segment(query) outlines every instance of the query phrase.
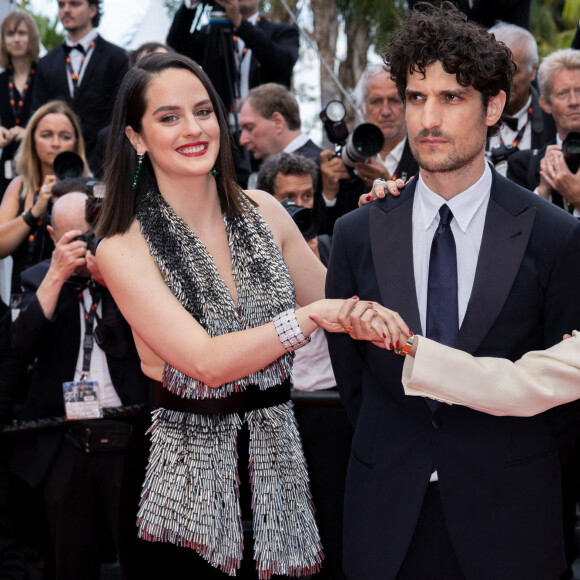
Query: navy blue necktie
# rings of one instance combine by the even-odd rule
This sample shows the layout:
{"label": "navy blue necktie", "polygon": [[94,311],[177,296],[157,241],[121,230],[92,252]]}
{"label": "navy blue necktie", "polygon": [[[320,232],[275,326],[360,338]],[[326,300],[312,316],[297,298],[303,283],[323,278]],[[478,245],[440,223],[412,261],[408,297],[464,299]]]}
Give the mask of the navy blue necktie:
{"label": "navy blue necktie", "polygon": [[430,257],[428,280],[427,311],[426,336],[436,341],[449,346],[454,344],[459,329],[458,316],[458,297],[457,260],[455,240],[450,225],[453,215],[449,207],[445,204],[439,209],[440,221],[433,238]]}

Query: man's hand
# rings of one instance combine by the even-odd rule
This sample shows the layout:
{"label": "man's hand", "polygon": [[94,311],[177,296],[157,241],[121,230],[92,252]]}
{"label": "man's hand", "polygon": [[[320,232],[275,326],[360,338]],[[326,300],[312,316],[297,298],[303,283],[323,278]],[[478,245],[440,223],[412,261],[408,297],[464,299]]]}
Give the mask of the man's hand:
{"label": "man's hand", "polygon": [[381,178],[386,180],[391,178],[384,165],[371,158],[370,160],[366,162],[356,163],[357,172],[359,177],[364,183],[367,188],[371,187],[375,179]]}
{"label": "man's hand", "polygon": [[537,192],[544,197],[548,198],[551,190],[555,190],[567,200],[572,206],[580,208],[580,171],[574,174],[569,170],[560,147],[556,145],[547,146],[545,157],[540,161],[540,185]]}
{"label": "man's hand", "polygon": [[87,246],[85,241],[73,239],[83,234],[82,230],[71,230],[63,235],[56,244],[52,256],[50,267],[47,276],[51,275],[55,280],[59,280],[63,284],[69,279],[76,269],[86,265]]}
{"label": "man's hand", "polygon": [[350,175],[343,161],[339,158],[333,150],[325,150],[320,153],[320,166],[322,181],[322,190],[324,197],[330,201],[335,200],[338,194],[340,186],[339,180],[344,179],[349,179]]}
{"label": "man's hand", "polygon": [[[49,321],[53,317],[61,290],[64,284],[70,277],[77,268],[85,265],[86,243],[80,240],[73,240],[84,232],[80,230],[71,230],[63,235],[56,243],[52,256],[50,267],[45,277],[37,290],[36,295],[45,316]],[[55,231],[49,226],[51,234]]]}
{"label": "man's hand", "polygon": [[228,20],[232,23],[233,27],[236,28],[241,25],[242,20],[242,16],[239,7],[238,0],[215,0],[215,3],[222,7]]}

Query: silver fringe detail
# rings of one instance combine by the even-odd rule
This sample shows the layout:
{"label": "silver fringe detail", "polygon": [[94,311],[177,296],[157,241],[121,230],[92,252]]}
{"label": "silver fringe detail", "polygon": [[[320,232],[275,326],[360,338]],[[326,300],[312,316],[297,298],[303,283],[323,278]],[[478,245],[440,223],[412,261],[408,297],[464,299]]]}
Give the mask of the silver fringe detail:
{"label": "silver fringe detail", "polygon": [[[254,207],[245,202],[247,211],[230,219],[224,217],[232,258],[234,278],[238,295],[237,308],[209,253],[199,238],[165,201],[159,192],[151,191],[142,202],[137,213],[142,233],[149,244],[151,253],[159,267],[167,285],[182,304],[212,337],[261,325],[271,321],[276,314],[296,306],[293,283],[287,267],[268,227]],[[293,353],[288,353],[263,369],[239,380],[214,389],[166,365],[162,382],[170,391],[184,398],[222,398],[251,384],[257,384],[262,390],[279,384],[291,375]]]}
{"label": "silver fringe detail", "polygon": [[[240,565],[243,550],[236,441],[242,421],[238,415],[199,415],[159,409],[153,415],[151,452],[138,517],[139,537],[152,541],[167,541],[193,549],[212,565],[233,577]],[[276,314],[295,307],[294,289],[287,267],[268,227],[253,206],[246,201],[246,213],[224,220],[231,250],[238,301],[237,308],[206,249],[194,232],[173,211],[157,190],[149,193],[138,209],[141,230],[168,286],[184,306],[212,336],[254,327],[271,321]],[[260,579],[269,579],[273,573],[300,576],[315,573],[320,567],[323,559],[322,548],[314,517],[305,461],[291,402],[286,404],[245,413],[250,435],[250,472],[254,518],[254,554]],[[163,384],[174,393],[187,398],[221,398],[255,383],[263,390],[281,383],[291,374],[293,353],[288,353],[258,372],[214,390],[166,364]]]}
{"label": "silver fringe detail", "polygon": [[193,549],[212,565],[234,577],[242,558],[243,542],[237,471],[236,437],[242,421],[237,414],[221,415],[196,415],[158,408],[153,414],[153,424],[149,431],[151,435],[151,451],[142,493],[137,523],[139,537],[151,541],[170,542],[179,546]]}
{"label": "silver fringe detail", "polygon": [[250,476],[252,484],[252,506],[254,517],[254,554],[260,578],[269,578],[273,574],[296,576],[312,574],[319,570],[323,559],[322,547],[313,515],[313,505],[309,487],[308,475],[297,425],[292,411],[291,402],[284,405],[251,411],[246,414],[250,435]]}

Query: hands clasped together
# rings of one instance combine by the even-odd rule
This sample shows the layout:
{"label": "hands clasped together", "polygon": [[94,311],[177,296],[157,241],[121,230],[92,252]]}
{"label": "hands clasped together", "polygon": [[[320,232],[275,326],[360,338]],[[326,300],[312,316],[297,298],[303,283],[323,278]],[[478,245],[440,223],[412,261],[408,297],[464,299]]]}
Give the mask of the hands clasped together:
{"label": "hands clasped together", "polygon": [[373,301],[364,301],[355,296],[346,300],[322,300],[319,304],[323,307],[309,317],[321,327],[330,332],[339,333],[348,333],[352,339],[369,341],[378,347],[393,350],[403,344],[412,333],[399,314]]}

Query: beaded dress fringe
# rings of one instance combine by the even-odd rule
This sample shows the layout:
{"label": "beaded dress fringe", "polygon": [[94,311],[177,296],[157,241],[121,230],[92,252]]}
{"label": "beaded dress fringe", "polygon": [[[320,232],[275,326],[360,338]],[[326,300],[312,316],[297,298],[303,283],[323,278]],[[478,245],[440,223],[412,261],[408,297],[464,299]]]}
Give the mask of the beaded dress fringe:
{"label": "beaded dress fringe", "polygon": [[[193,549],[211,564],[234,577],[241,561],[243,547],[237,469],[237,434],[242,422],[237,414],[201,415],[158,409],[153,416],[151,451],[138,517],[139,536],[148,541],[167,541]],[[142,232],[169,288],[211,336],[254,327],[271,321],[277,313],[295,307],[294,287],[286,265],[269,229],[254,207],[247,204],[247,212],[224,221],[231,250],[238,302],[236,307],[207,250],[200,240],[163,199],[159,191],[152,191],[143,201],[137,213]],[[291,402],[282,405],[248,412],[245,417],[250,433],[250,469],[255,546],[254,554],[260,579],[269,579],[272,574],[301,576],[314,573],[320,568],[323,554],[314,514],[303,452]],[[166,364],[164,372],[164,386],[179,396],[189,398],[220,398],[254,383],[263,390],[281,383],[291,375],[293,353],[287,353],[264,369],[215,390]]]}

